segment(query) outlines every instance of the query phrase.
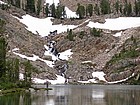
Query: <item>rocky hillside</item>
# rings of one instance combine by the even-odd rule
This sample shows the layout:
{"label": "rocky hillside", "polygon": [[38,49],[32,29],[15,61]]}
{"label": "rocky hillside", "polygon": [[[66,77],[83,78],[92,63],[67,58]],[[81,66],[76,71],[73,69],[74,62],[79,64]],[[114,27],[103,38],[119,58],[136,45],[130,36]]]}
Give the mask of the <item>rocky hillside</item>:
{"label": "rocky hillside", "polygon": [[[83,19],[53,19],[53,24],[74,25],[79,25],[73,29],[66,32],[61,33],[54,36],[42,37],[27,30],[27,26],[21,23],[18,18],[20,18],[27,13],[29,13],[34,16],[37,16],[30,11],[26,10],[25,6],[26,4],[25,0],[20,0],[20,6],[19,8],[12,6],[5,10],[0,9],[0,19],[4,20],[6,24],[5,25],[5,31],[3,35],[6,39],[8,43],[7,56],[9,58],[16,58],[20,59],[20,62],[27,60],[22,58],[15,54],[16,53],[22,54],[28,57],[38,56],[38,59],[34,61],[31,61],[32,65],[38,70],[31,76],[44,79],[56,79],[56,74],[61,75],[67,79],[69,83],[78,83],[78,81],[86,81],[90,79],[94,79],[99,80],[99,78],[93,78],[92,73],[98,71],[105,73],[105,79],[109,82],[122,80],[131,77],[128,83],[135,82],[139,82],[140,62],[140,27],[127,29],[117,30],[112,30],[95,28],[91,28],[87,26],[91,20],[92,21],[102,23],[102,24],[106,22],[106,18],[111,17],[115,17],[119,16],[110,14],[106,15],[101,15],[99,16],[95,15],[91,17],[87,17]],[[67,61],[61,59],[53,60],[52,56],[44,56],[45,50],[46,50],[44,46],[53,41],[57,42],[53,46],[54,48],[52,52],[56,51],[60,53],[65,51],[71,49],[73,53],[71,58]],[[60,0],[60,3],[68,7],[75,12],[77,3],[85,4],[99,2],[98,0]],[[54,63],[54,67],[49,67],[45,62],[45,60],[53,61]],[[117,37],[113,35],[121,31],[121,36]],[[20,72],[24,74],[24,69],[21,65]],[[12,50],[19,47],[19,50],[14,51]],[[37,4],[34,9],[37,11]],[[16,2],[13,0],[13,4],[14,6]],[[41,11],[39,16],[43,17],[43,13],[41,16]],[[35,0],[36,4],[39,0]],[[112,4],[115,0],[111,0]],[[98,81],[104,83],[105,81]],[[41,2],[43,6],[44,2]],[[2,1],[8,1],[4,0]]]}
{"label": "rocky hillside", "polygon": [[135,28],[137,29],[133,29],[133,33],[131,33],[131,36],[127,39],[123,45],[119,47],[120,51],[119,53],[115,54],[109,62],[107,62],[106,67],[105,65],[104,71],[107,75],[106,74],[106,78],[108,81],[112,81],[121,80],[125,78],[130,77],[132,74],[136,76],[135,80],[140,80],[139,76],[140,70],[140,36],[139,38],[140,34],[140,28]]}
{"label": "rocky hillside", "polygon": [[[8,41],[7,50],[7,57],[10,58],[18,58],[22,62],[26,61],[26,59],[23,59],[18,56],[17,56],[13,53],[13,49],[18,48],[20,50],[15,52],[25,55],[29,57],[33,57],[33,53],[34,54],[42,58],[44,57],[45,47],[44,49],[44,44],[48,43],[43,39],[45,38],[41,38],[41,37],[30,32],[24,27],[26,27],[25,25],[21,23],[8,12],[12,10],[6,11],[4,11],[0,9],[0,19],[2,19],[6,23],[4,28],[5,28],[4,34],[3,34],[6,39],[7,43]],[[33,74],[33,76],[45,78],[47,77],[51,79],[54,79],[55,77],[55,73],[52,73],[55,71],[52,71],[50,67],[48,67],[44,62],[37,60],[39,61],[33,62],[31,62],[33,66],[37,68],[38,71],[37,72]],[[19,12],[24,13],[24,11],[19,9],[15,12],[18,13],[19,13],[18,11],[21,11]],[[22,67],[21,68],[20,72],[24,73],[24,71]],[[36,74],[39,72],[40,72],[40,74]]]}

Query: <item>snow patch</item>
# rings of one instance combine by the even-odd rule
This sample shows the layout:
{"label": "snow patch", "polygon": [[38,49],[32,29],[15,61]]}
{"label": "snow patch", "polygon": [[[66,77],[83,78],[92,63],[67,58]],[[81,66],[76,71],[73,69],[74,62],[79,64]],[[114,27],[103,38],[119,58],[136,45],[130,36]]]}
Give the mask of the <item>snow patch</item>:
{"label": "snow patch", "polygon": [[39,33],[39,35],[43,36],[41,37],[47,36],[51,33],[49,32],[54,32],[52,31],[57,30],[57,32],[58,34],[64,32],[65,32],[69,29],[73,29],[77,27],[76,25],[61,25],[63,24],[56,25],[52,25],[52,23],[51,19],[54,19],[51,17],[49,17],[42,19],[31,16],[27,14],[27,15],[22,16],[23,19],[20,19],[18,18],[19,21],[27,26],[27,30],[28,30],[35,34]]}
{"label": "snow patch", "polygon": [[43,84],[47,81],[44,79],[34,78],[32,79],[33,83],[39,84]]}
{"label": "snow patch", "polygon": [[[61,76],[57,75],[56,74],[57,78],[56,80],[40,79],[41,78],[32,78],[32,82],[36,84],[43,84],[47,81],[54,85],[57,84],[64,84],[65,82],[65,78]],[[24,75],[21,73],[19,73],[19,76],[20,80],[24,80]]]}
{"label": "snow patch", "polygon": [[32,79],[34,83],[39,84],[43,84],[47,81],[51,83],[52,85],[59,84],[64,84],[65,82],[65,78],[61,76],[57,75],[56,74],[57,78],[56,80],[52,80],[44,79],[34,78]]}
{"label": "snow patch", "polygon": [[24,80],[24,74],[23,73],[19,73],[19,78],[20,80]]}
{"label": "snow patch", "polygon": [[53,61],[61,59],[62,60],[69,60],[67,59],[71,58],[71,55],[74,53],[70,50],[72,49],[69,49],[63,52],[59,53],[60,54],[59,58],[53,54],[51,53],[51,49],[46,45],[44,45],[44,46],[46,50],[44,54],[44,55],[49,56],[53,57],[52,58],[52,60],[55,60]]}
{"label": "snow patch", "polygon": [[33,54],[33,57],[28,57],[19,53],[13,52],[14,54],[20,56],[22,58],[24,58],[31,61],[36,61],[39,57]]}
{"label": "snow patch", "polygon": [[104,24],[96,22],[91,22],[91,20],[87,26],[93,28],[93,27],[102,29],[117,30],[122,30],[134,27],[139,27],[140,25],[140,17],[118,17],[120,18],[110,19],[105,19],[106,22]]}
{"label": "snow patch", "polygon": [[46,80],[49,82],[54,85],[57,84],[64,84],[65,82],[65,78],[59,75],[55,75],[57,76],[57,79],[55,80]]}
{"label": "snow patch", "polygon": [[131,76],[125,79],[117,81],[109,82],[106,83],[113,84],[120,83],[126,81],[130,78],[134,77],[135,74],[133,73]]}
{"label": "snow patch", "polygon": [[92,61],[84,61],[81,63],[92,63]]}
{"label": "snow patch", "polygon": [[28,60],[33,61],[39,60],[45,62],[49,67],[53,67],[54,63],[53,61],[43,60],[45,59],[39,58],[39,56],[33,54],[32,53],[33,57],[29,57],[25,55],[15,52],[13,52],[19,50],[19,48],[14,48],[12,51],[14,54],[22,58],[24,58]]}
{"label": "snow patch", "polygon": [[0,0],[0,4],[6,4],[4,5],[8,4]]}
{"label": "snow patch", "polygon": [[17,51],[19,50],[19,48],[15,48],[11,50],[14,51],[12,52]]}
{"label": "snow patch", "polygon": [[97,71],[92,73],[93,79],[89,79],[88,81],[79,81],[77,82],[84,83],[98,83],[98,81],[94,78],[98,78],[98,79],[106,82],[105,77],[104,79],[105,73],[101,71]]}
{"label": "snow patch", "polygon": [[113,36],[118,37],[120,37],[122,35],[122,31],[120,32],[119,32],[113,35]]}
{"label": "snow patch", "polygon": [[71,11],[68,7],[65,7],[66,14],[67,18],[79,18],[79,17],[76,13],[76,12]]}
{"label": "snow patch", "polygon": [[60,58],[62,60],[67,60],[73,56],[70,56],[74,53],[70,50],[72,49],[69,49],[65,51],[60,53],[59,59]]}

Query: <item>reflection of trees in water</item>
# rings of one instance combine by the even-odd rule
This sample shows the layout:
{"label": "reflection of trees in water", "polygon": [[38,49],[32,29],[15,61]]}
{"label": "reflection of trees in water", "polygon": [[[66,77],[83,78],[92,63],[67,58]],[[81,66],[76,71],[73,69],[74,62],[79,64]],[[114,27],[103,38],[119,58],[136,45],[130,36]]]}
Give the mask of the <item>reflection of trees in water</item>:
{"label": "reflection of trees in water", "polygon": [[31,105],[31,94],[29,93],[20,93],[22,94],[18,93],[13,93],[15,94],[10,94],[2,96],[0,96],[0,105]]}
{"label": "reflection of trees in water", "polygon": [[17,93],[13,95],[14,94],[12,94],[1,96],[0,97],[0,105],[18,105],[19,101],[20,94]]}
{"label": "reflection of trees in water", "polygon": [[57,96],[55,99],[55,105],[70,105],[68,104],[69,102],[68,96]]}
{"label": "reflection of trees in water", "polygon": [[[31,93],[24,93],[21,95],[23,100],[23,105],[31,105]],[[21,105],[20,103],[19,105]]]}
{"label": "reflection of trees in water", "polygon": [[54,97],[55,105],[95,105],[93,104],[94,102],[92,96],[91,90],[79,88],[74,88],[76,89],[73,89],[70,93],[66,95],[67,94],[60,94],[62,95],[58,94]]}
{"label": "reflection of trees in water", "polygon": [[140,105],[140,90],[121,90],[115,91],[117,90],[111,91],[113,90],[109,91],[106,91],[105,94],[105,98],[107,105]]}

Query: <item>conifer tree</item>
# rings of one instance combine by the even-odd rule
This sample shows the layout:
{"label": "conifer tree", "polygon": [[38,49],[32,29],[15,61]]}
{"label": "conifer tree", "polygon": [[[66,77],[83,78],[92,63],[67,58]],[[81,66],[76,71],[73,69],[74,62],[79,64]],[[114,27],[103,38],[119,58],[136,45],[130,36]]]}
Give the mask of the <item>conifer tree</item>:
{"label": "conifer tree", "polygon": [[82,4],[81,6],[79,3],[77,5],[78,7],[76,11],[76,14],[80,17],[78,18],[83,19],[85,15],[85,8]]}
{"label": "conifer tree", "polygon": [[71,40],[69,41],[74,41],[74,35],[72,31],[72,29],[68,30],[67,29],[68,36],[67,34],[67,39]]}
{"label": "conifer tree", "polygon": [[37,15],[39,15],[41,10],[41,0],[38,0],[37,5]]}
{"label": "conifer tree", "polygon": [[20,0],[15,0],[15,6],[19,8],[20,8]]}
{"label": "conifer tree", "polygon": [[51,16],[55,18],[56,16],[56,10],[54,2],[50,7],[51,12]]}
{"label": "conifer tree", "polygon": [[19,79],[19,59],[16,58],[14,61],[14,67],[15,77],[15,81],[18,81]]}
{"label": "conifer tree", "polygon": [[27,0],[27,6],[26,7],[27,11],[34,13],[35,13],[35,4],[34,0]]}
{"label": "conifer tree", "polygon": [[140,15],[140,0],[135,1],[137,0],[135,0],[134,11],[135,11],[135,15],[138,16]]}
{"label": "conifer tree", "polygon": [[119,12],[119,1],[117,0],[115,4],[115,8],[117,13]]}
{"label": "conifer tree", "polygon": [[100,15],[100,10],[98,4],[95,4],[94,10],[96,15]]}
{"label": "conifer tree", "polygon": [[102,15],[103,14],[107,14],[111,13],[111,11],[110,4],[108,0],[101,0],[100,5]]}
{"label": "conifer tree", "polygon": [[132,6],[130,2],[129,3],[127,9],[127,16],[131,16],[132,12]]}
{"label": "conifer tree", "polygon": [[120,4],[119,9],[120,13],[123,13],[122,6],[122,4]]}
{"label": "conifer tree", "polygon": [[88,4],[87,9],[87,11],[90,17],[91,16],[93,15],[93,5],[92,4]]}
{"label": "conifer tree", "polygon": [[49,10],[49,4],[47,2],[45,9],[46,16],[48,17],[50,13]]}
{"label": "conifer tree", "polygon": [[55,15],[56,13],[56,18],[60,18],[59,19],[62,17],[64,17],[65,13],[65,8],[64,10],[65,7],[59,4],[56,9],[55,12],[56,12]]}
{"label": "conifer tree", "polygon": [[24,76],[25,86],[30,87],[31,85],[31,76],[32,66],[29,60],[26,62],[24,62],[25,70]]}
{"label": "conifer tree", "polygon": [[0,38],[0,78],[5,74],[6,68],[6,45],[7,47],[6,43],[5,38],[1,37]]}
{"label": "conifer tree", "polygon": [[127,15],[128,5],[127,0],[125,0],[125,2],[123,10],[123,14],[126,16]]}

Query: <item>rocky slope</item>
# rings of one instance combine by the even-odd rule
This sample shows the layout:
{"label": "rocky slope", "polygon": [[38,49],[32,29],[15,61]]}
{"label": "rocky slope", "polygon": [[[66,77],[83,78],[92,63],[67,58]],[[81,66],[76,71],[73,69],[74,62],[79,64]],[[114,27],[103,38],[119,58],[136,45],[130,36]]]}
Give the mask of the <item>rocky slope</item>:
{"label": "rocky slope", "polygon": [[[124,79],[131,76],[134,73],[136,80],[139,80],[140,64],[140,38],[139,40],[140,32],[140,28],[134,28],[123,30],[121,37],[116,37],[112,36],[118,31],[102,30],[100,37],[93,36],[90,32],[90,28],[86,26],[89,23],[84,21],[88,19],[77,20],[73,20],[67,19],[61,20],[53,19],[54,24],[60,24],[58,23],[80,25],[72,31],[74,35],[74,39],[75,40],[71,41],[67,38],[68,32],[61,33],[51,38],[52,41],[56,41],[57,44],[53,47],[59,51],[57,52],[62,52],[68,49],[72,49],[73,54],[71,58],[67,61],[63,60],[55,61],[55,65],[54,68],[51,68],[45,64],[42,60],[31,61],[32,65],[38,69],[38,72],[32,74],[34,75],[32,76],[44,79],[56,79],[56,74],[62,75],[66,77],[70,83],[74,83],[80,80],[85,81],[93,78],[92,73],[95,71],[103,71],[106,75],[105,77],[107,81],[116,81]],[[44,45],[48,43],[48,40],[32,33],[27,30],[25,25],[19,22],[20,21],[12,16],[16,16],[22,19],[22,15],[27,13],[21,9],[12,6],[8,11],[2,10],[0,8],[0,18],[6,22],[5,31],[4,35],[8,43],[8,50],[7,57],[12,58],[18,58],[22,62],[26,60],[21,58],[13,53],[11,52],[15,48],[20,48],[16,52],[30,57],[34,54],[38,56],[43,59],[52,60],[51,56],[44,56],[45,49]],[[62,4],[63,4],[75,11],[75,5],[77,2],[88,3],[84,0],[79,1],[79,0],[73,2],[66,0],[60,0]],[[105,16],[95,16],[90,18],[93,21],[103,23],[105,22]],[[68,69],[64,71],[65,65],[68,65]],[[24,72],[21,66],[21,72]],[[89,0],[89,3],[94,1]],[[64,75],[61,73],[64,72]],[[20,0],[23,1],[25,0]]]}
{"label": "rocky slope", "polygon": [[108,62],[107,63],[104,69],[104,71],[107,75],[106,74],[106,79],[109,81],[114,81],[123,79],[128,77],[132,75],[132,74],[138,77],[135,79],[139,81],[140,77],[139,79],[140,67],[140,36],[139,38],[140,34],[140,28],[134,28],[136,29],[132,29],[125,31],[130,33],[127,33],[128,36],[129,34],[129,38],[126,40],[125,41],[119,48],[120,51],[114,55],[110,61]]}
{"label": "rocky slope", "polygon": [[[20,48],[18,49],[20,50],[15,52],[25,55],[29,57],[32,57],[33,55],[34,54],[40,57],[41,58],[43,58],[45,50],[44,45],[45,44],[47,43],[45,39],[40,37],[41,36],[35,35],[27,30],[25,25],[19,22],[19,20],[18,20],[11,15],[13,14],[9,14],[9,11],[4,11],[0,9],[0,18],[6,22],[4,35],[8,43],[7,48],[7,57],[10,58],[16,58],[20,59],[21,62],[26,61],[26,59],[23,59],[18,56],[14,54],[12,50],[16,48]],[[35,62],[31,62],[33,66],[37,68],[38,71],[39,69],[40,74],[34,73],[33,76],[44,78],[49,77],[47,78],[54,79],[55,77],[55,72],[51,69],[53,68],[48,67],[45,62],[39,60]],[[23,73],[24,71],[22,67],[21,67],[20,71]],[[20,11],[20,9],[17,10]],[[23,11],[22,13],[24,13]]]}

